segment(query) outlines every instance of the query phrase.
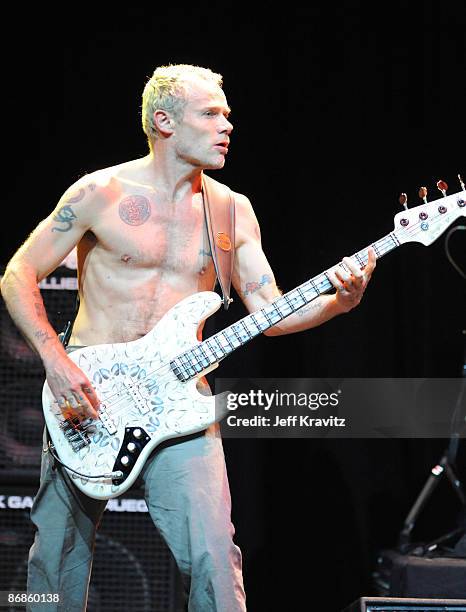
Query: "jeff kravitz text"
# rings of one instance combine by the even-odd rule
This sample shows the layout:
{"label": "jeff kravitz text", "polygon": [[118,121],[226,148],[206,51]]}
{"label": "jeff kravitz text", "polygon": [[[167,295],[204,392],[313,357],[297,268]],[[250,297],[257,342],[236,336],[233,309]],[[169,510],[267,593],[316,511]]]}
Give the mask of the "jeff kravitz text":
{"label": "jeff kravitz text", "polygon": [[281,417],[277,415],[273,418],[257,415],[248,418],[234,415],[228,415],[226,419],[228,425],[232,427],[321,427],[345,427],[346,419],[332,416],[325,418],[312,418],[308,415],[289,415],[286,417]]}

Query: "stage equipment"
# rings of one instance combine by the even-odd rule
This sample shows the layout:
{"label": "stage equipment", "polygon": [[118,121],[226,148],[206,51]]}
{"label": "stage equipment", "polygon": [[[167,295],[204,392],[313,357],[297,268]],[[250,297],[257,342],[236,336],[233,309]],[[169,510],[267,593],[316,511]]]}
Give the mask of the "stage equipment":
{"label": "stage equipment", "polygon": [[367,597],[362,597],[341,612],[400,612],[405,611],[428,612],[440,611],[445,612],[466,612],[466,600],[438,599],[408,599],[376,597],[375,598]]}
{"label": "stage equipment", "polygon": [[[153,524],[139,490],[133,490],[127,494],[109,501],[97,533],[87,612],[182,612],[183,608],[181,603],[182,593],[180,578],[172,555]],[[26,591],[26,582],[28,553],[34,537],[33,525],[29,518],[35,487],[24,487],[0,486],[0,591]],[[14,606],[13,611],[21,609]]]}

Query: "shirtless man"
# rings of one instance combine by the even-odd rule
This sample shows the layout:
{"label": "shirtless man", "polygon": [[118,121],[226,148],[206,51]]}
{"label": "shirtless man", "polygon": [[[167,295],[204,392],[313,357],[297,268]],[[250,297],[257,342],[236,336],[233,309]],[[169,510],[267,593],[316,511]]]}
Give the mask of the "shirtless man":
{"label": "shirtless man", "polygon": [[[183,65],[157,68],[144,90],[142,116],[150,150],[148,156],[86,175],[67,190],[52,213],[34,231],[9,262],[2,283],[2,294],[14,321],[43,362],[50,389],[59,405],[96,419],[100,402],[89,380],[71,359],[48,321],[37,283],[54,270],[77,244],[80,304],[69,346],[127,342],[144,336],[174,304],[195,292],[212,289],[216,277],[204,221],[201,182],[202,171],[223,168],[232,130],[227,101],[221,86],[221,76],[203,68]],[[233,541],[228,484],[218,427],[160,446],[147,461],[141,474],[150,515],[173,552],[189,594],[189,610],[200,612],[245,610],[240,551]],[[29,559],[28,588],[31,592],[59,592],[67,610],[85,610],[95,531],[106,503],[82,495],[59,466],[55,468],[49,453],[43,454],[40,488],[30,516],[38,529]],[[236,250],[232,283],[250,313],[281,295],[261,246],[259,227],[250,202],[244,195],[236,193]],[[375,253],[370,249],[367,267],[361,271],[348,257],[344,260],[351,274],[340,268],[329,272],[337,293],[321,297],[266,332],[269,336],[309,329],[358,305],[375,265]]]}

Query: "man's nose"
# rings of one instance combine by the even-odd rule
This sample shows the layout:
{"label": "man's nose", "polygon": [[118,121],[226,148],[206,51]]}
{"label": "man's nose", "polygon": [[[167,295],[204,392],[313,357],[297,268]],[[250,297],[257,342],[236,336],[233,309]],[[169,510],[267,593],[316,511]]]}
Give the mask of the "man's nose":
{"label": "man's nose", "polygon": [[233,124],[225,117],[223,123],[221,127],[221,131],[222,133],[225,132],[228,134],[230,134],[232,132],[233,128]]}

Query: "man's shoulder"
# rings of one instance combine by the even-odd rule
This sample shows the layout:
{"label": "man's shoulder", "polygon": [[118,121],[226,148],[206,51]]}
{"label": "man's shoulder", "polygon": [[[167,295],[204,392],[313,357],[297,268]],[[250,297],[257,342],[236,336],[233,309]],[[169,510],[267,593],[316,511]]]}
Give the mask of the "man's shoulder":
{"label": "man's shoulder", "polygon": [[121,176],[123,169],[127,167],[128,162],[98,169],[82,175],[67,188],[63,196],[67,200],[71,199],[77,201],[83,198],[84,194],[92,195],[96,198],[102,197],[106,194],[107,198],[113,191],[120,191],[122,181]]}
{"label": "man's shoulder", "polygon": [[212,189],[217,189],[226,194],[231,194],[234,198],[236,205],[250,207],[251,205],[249,198],[245,194],[238,192],[231,187],[219,181],[204,173],[203,175],[204,179]]}
{"label": "man's shoulder", "polygon": [[109,187],[114,183],[123,181],[126,175],[131,175],[133,165],[135,164],[132,160],[127,162],[123,162],[112,166],[104,167],[83,175],[78,180],[78,182],[94,185],[97,187]]}

